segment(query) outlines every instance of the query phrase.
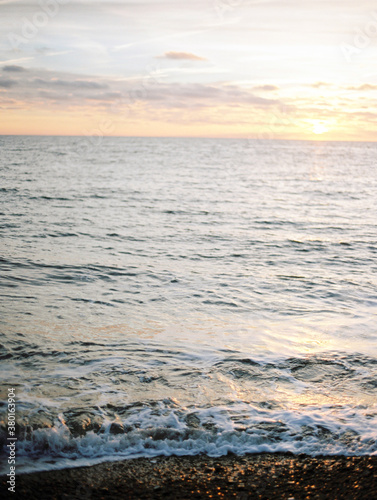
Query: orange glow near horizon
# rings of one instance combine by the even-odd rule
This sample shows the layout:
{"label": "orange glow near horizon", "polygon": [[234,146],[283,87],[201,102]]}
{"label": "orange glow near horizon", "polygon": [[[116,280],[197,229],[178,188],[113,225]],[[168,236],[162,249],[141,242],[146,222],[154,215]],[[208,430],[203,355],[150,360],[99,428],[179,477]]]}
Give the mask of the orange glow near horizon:
{"label": "orange glow near horizon", "polygon": [[[197,121],[192,117],[180,120],[176,111],[174,120],[155,117],[152,121],[143,113],[138,117],[128,117],[126,112],[117,114],[100,112],[96,113],[87,108],[79,110],[45,110],[39,109],[17,110],[9,110],[3,114],[0,126],[0,135],[41,135],[94,136],[98,137],[107,136],[178,137],[208,137],[231,138],[302,140],[349,141],[374,141],[376,136],[373,130],[367,131],[339,125],[335,120],[304,119],[288,124],[281,124],[269,117],[268,113],[263,113],[259,116],[254,117],[254,122],[247,123],[248,113],[238,109],[236,114],[232,109],[208,110],[202,121]],[[225,120],[216,122],[221,113]],[[211,119],[211,110],[215,116]],[[167,111],[167,115],[171,115],[171,111]]]}
{"label": "orange glow near horizon", "polygon": [[214,2],[213,6],[177,1],[168,6],[154,0],[145,0],[143,9],[138,2],[60,2],[55,15],[43,13],[44,25],[39,27],[42,14],[36,2],[15,2],[5,0],[0,3],[2,45],[0,49],[0,134],[107,136],[165,136],[354,141],[377,141],[377,73],[373,72],[375,54],[371,30],[362,49],[355,36],[355,29],[365,33],[376,20],[370,8],[371,0],[340,4],[331,0],[320,6],[314,0],[275,5],[272,16],[270,2]]}

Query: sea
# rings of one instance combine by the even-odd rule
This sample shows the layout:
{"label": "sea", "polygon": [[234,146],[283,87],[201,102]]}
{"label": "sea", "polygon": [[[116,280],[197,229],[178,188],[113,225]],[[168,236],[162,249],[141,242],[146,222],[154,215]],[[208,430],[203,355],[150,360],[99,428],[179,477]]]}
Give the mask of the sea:
{"label": "sea", "polygon": [[1,293],[1,415],[2,473],[8,473],[8,388],[16,391],[16,472],[67,468],[127,458],[206,454],[210,456],[270,452],[316,455],[377,455],[377,143],[235,139],[1,136],[1,243],[0,277]]}

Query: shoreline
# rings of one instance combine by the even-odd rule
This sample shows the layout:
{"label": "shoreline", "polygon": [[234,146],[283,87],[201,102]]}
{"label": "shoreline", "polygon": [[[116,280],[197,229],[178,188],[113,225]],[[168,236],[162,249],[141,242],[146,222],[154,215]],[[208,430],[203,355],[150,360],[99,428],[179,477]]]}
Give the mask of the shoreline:
{"label": "shoreline", "polygon": [[230,455],[214,458],[203,455],[129,459],[113,462],[104,462],[96,465],[65,469],[20,474],[16,476],[16,493],[7,493],[6,477],[1,476],[1,490],[6,493],[4,498],[39,500],[108,499],[169,499],[234,498],[242,500],[251,499],[330,499],[372,499],[377,490],[377,456],[318,456],[296,455],[285,453],[265,453],[241,456]]}

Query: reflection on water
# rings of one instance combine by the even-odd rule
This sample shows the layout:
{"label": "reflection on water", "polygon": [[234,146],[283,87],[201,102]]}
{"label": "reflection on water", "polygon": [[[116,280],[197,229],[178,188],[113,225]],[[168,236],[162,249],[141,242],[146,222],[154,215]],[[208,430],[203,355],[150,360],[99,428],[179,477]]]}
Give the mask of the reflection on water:
{"label": "reflection on water", "polygon": [[376,199],[375,144],[317,143],[274,141],[105,138],[101,150],[83,158],[75,152],[75,138],[2,137],[2,194],[4,201],[1,266],[4,313],[1,318],[1,368],[4,392],[10,383],[17,389],[20,469],[47,467],[91,463],[95,460],[141,455],[279,451],[358,454],[376,453],[376,262],[375,225]]}

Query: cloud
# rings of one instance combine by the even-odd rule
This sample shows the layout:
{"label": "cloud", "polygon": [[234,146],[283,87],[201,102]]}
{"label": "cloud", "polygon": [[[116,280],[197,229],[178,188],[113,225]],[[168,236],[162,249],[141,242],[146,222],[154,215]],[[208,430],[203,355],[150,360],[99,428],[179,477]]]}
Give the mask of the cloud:
{"label": "cloud", "polygon": [[312,84],[310,84],[310,87],[315,88],[331,87],[332,85],[332,84],[325,82],[320,81]]}
{"label": "cloud", "polygon": [[[157,77],[150,80],[141,77],[130,80],[121,80],[112,78],[104,79],[92,75],[82,79],[77,74],[58,72],[40,69],[36,70],[29,69],[27,78],[20,74],[14,73],[14,78],[10,79],[3,77],[0,81],[0,86],[8,90],[7,97],[13,97],[27,106],[34,103],[39,106],[43,105],[41,98],[60,101],[64,98],[72,106],[78,106],[89,105],[94,108],[98,106],[107,106],[111,103],[127,106],[137,103],[143,103],[151,108],[162,109],[183,109],[188,106],[195,108],[208,108],[220,106],[240,106],[264,108],[279,104],[279,100],[263,97],[257,94],[253,88],[243,86],[230,82],[195,83],[165,82]],[[259,87],[268,91],[278,88],[270,85],[263,85]]]}
{"label": "cloud", "polygon": [[274,91],[279,90],[279,87],[275,86],[276,85],[265,84],[267,85],[262,85],[254,86],[252,90],[257,91]]}
{"label": "cloud", "polygon": [[355,86],[351,86],[347,87],[347,90],[363,91],[376,90],[377,90],[377,85],[369,84],[366,83],[356,87]]}
{"label": "cloud", "polygon": [[68,100],[68,96],[64,94],[56,92],[47,91],[43,90],[41,90],[38,92],[38,96],[43,97],[41,98],[50,100],[59,101],[64,101]]}
{"label": "cloud", "polygon": [[123,94],[121,92],[117,91],[112,91],[114,92],[108,92],[95,95],[91,96],[88,96],[88,99],[98,101],[110,101],[119,100],[123,98]]}
{"label": "cloud", "polygon": [[161,56],[157,56],[157,58],[165,59],[180,60],[202,61],[207,61],[207,59],[203,57],[201,57],[192,53],[186,52],[182,52],[168,51],[170,52],[165,52],[165,54]]}
{"label": "cloud", "polygon": [[109,85],[100,82],[85,80],[64,80],[56,78],[53,78],[49,80],[41,78],[34,78],[33,82],[40,86],[55,87],[55,86],[68,88],[71,89],[83,89],[88,90],[92,89],[96,90],[101,89],[107,89]]}
{"label": "cloud", "polygon": [[26,69],[21,66],[15,65],[7,65],[2,68],[4,72],[22,72],[27,71]]}
{"label": "cloud", "polygon": [[153,87],[145,89],[139,88],[135,85],[124,89],[125,100],[144,102],[148,103],[159,109],[164,108],[174,109],[190,107],[193,108],[208,108],[220,106],[228,106],[235,107],[240,106],[264,108],[281,104],[278,100],[265,98],[255,95],[250,89],[241,87],[235,84],[227,83],[221,83],[206,84],[192,83],[157,83]]}
{"label": "cloud", "polygon": [[0,87],[5,88],[10,88],[16,86],[18,82],[15,80],[14,79],[0,78]]}
{"label": "cloud", "polygon": [[106,84],[101,83],[93,81],[83,80],[66,81],[62,80],[53,80],[51,83],[54,85],[66,87],[76,88],[83,89],[104,89],[108,88],[108,85]]}

